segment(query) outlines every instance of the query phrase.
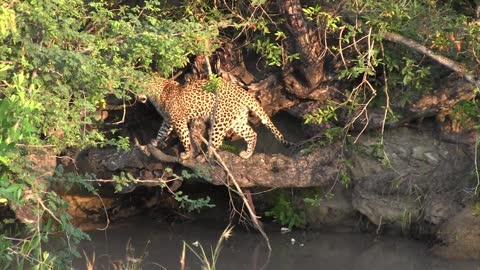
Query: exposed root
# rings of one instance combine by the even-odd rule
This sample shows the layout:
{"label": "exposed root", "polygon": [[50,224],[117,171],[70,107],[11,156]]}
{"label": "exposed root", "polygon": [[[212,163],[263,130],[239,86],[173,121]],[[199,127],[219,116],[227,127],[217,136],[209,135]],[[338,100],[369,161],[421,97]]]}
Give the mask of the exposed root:
{"label": "exposed root", "polygon": [[148,143],[147,148],[150,154],[154,156],[157,160],[165,162],[174,163],[181,163],[182,161],[181,159],[175,156],[171,156],[164,153],[160,150],[151,144],[149,144]]}

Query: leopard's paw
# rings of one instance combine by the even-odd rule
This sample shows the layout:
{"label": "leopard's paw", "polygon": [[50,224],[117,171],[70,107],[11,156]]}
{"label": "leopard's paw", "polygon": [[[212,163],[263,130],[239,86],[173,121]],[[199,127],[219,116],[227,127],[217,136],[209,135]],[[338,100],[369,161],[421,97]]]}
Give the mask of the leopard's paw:
{"label": "leopard's paw", "polygon": [[240,157],[244,159],[247,159],[251,157],[253,153],[251,151],[250,153],[246,151],[241,151],[239,154]]}
{"label": "leopard's paw", "polygon": [[158,140],[157,139],[153,139],[150,141],[151,145],[153,145],[154,147],[158,147]]}
{"label": "leopard's paw", "polygon": [[189,152],[184,152],[180,153],[180,158],[183,160],[189,159],[191,157],[191,153]]}

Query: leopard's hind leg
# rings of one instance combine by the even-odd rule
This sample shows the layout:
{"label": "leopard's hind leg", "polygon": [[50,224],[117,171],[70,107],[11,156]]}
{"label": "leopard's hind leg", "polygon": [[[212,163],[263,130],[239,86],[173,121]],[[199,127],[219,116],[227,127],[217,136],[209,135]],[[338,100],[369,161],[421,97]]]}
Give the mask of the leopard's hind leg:
{"label": "leopard's hind leg", "polygon": [[252,128],[248,123],[248,112],[244,112],[246,113],[243,113],[237,118],[232,127],[232,129],[237,135],[241,137],[245,140],[247,144],[247,148],[245,151],[241,151],[239,155],[243,158],[247,159],[251,157],[254,151],[257,139],[257,135]]}
{"label": "leopard's hind leg", "polygon": [[[213,147],[213,149],[218,149],[222,144],[227,132],[231,130],[233,123],[230,116],[222,110],[219,110],[214,113],[212,121],[212,126],[209,133],[211,145],[208,147]],[[211,149],[209,149],[209,156],[211,153]]]}
{"label": "leopard's hind leg", "polygon": [[169,120],[165,119],[162,124],[159,130],[158,129],[157,135],[155,139],[151,140],[151,144],[155,146],[156,148],[158,145],[158,143],[161,143],[166,139],[173,129],[173,126],[171,125]]}
{"label": "leopard's hind leg", "polygon": [[189,130],[187,121],[180,121],[173,123],[173,125],[185,150],[184,152],[180,153],[180,158],[184,160],[190,158],[192,154],[191,153],[191,143]]}

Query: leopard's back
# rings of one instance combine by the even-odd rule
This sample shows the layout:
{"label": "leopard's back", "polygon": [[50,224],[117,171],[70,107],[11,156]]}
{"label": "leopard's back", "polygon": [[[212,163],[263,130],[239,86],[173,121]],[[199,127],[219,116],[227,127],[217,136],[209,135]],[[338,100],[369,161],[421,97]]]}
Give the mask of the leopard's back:
{"label": "leopard's back", "polygon": [[286,145],[290,144],[274,125],[257,100],[242,88],[232,83],[222,80],[216,87],[215,94],[206,90],[210,85],[208,80],[197,80],[181,85],[174,81],[157,78],[151,89],[148,98],[158,111],[164,118],[164,122],[157,135],[157,141],[164,140],[172,130],[176,131],[186,151],[181,154],[182,159],[188,158],[190,154],[190,133],[187,124],[192,120],[200,118],[213,120],[210,129],[210,139],[214,148],[220,147],[227,133],[233,132],[244,139],[247,143],[247,149],[239,154],[244,158],[250,157],[253,153],[256,143],[257,136],[248,123],[249,112],[253,112],[274,135],[276,139]]}
{"label": "leopard's back", "polygon": [[242,88],[230,82],[223,81],[217,89],[218,101],[214,110],[214,122],[211,134],[213,145],[216,148],[220,146],[226,134],[231,131],[244,138],[247,143],[247,150],[240,153],[240,157],[249,158],[253,153],[256,143],[257,136],[248,123],[249,112],[253,112],[261,121],[273,134],[278,141],[287,146],[292,144],[286,140],[281,133],[275,126],[258,101],[250,94]]}
{"label": "leopard's back", "polygon": [[212,114],[213,106],[215,98],[213,94],[202,90],[198,82],[194,82],[183,85],[181,85],[175,82],[164,86],[158,95],[151,95],[149,98],[159,112],[169,119],[178,121],[182,120],[186,121],[190,121],[197,118],[209,118]]}

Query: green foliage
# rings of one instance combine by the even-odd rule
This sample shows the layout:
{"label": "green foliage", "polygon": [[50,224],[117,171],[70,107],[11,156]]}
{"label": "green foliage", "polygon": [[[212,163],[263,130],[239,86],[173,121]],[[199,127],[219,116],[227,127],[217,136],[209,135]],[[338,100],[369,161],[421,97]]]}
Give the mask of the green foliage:
{"label": "green foliage", "polygon": [[318,147],[321,147],[329,145],[345,136],[347,131],[343,128],[339,127],[331,127],[333,128],[328,128],[325,132],[321,137],[316,139],[313,143],[309,143],[307,147],[303,148],[300,153],[303,155],[309,154],[313,151],[318,150]]}
{"label": "green foliage", "polygon": [[287,192],[283,191],[277,191],[274,197],[273,203],[273,207],[268,211],[264,214],[269,217],[273,217],[275,222],[288,227],[290,229],[296,227],[303,228],[306,224],[305,213],[299,209],[295,206],[291,196],[289,196]]}
{"label": "green foliage", "polygon": [[303,199],[303,201],[307,206],[314,207],[318,207],[320,206],[323,199],[320,195],[316,194],[312,197],[307,197]]}
{"label": "green foliage", "polygon": [[348,189],[350,186],[351,188],[352,180],[349,174],[346,172],[342,170],[340,173],[339,178],[340,176],[340,182],[344,187]]}
{"label": "green foliage", "polygon": [[322,201],[332,199],[334,198],[334,194],[330,190],[326,190],[322,187],[311,187],[303,190],[301,192],[299,196],[304,199],[302,199],[302,200],[305,205],[305,207],[318,207],[320,206]]}
{"label": "green foliage", "polygon": [[188,195],[182,193],[184,192],[180,191],[177,191],[179,192],[174,193],[174,199],[180,204],[178,208],[187,210],[187,212],[191,212],[195,211],[200,212],[201,209],[210,208],[216,207],[214,206],[216,205],[210,203],[210,197],[208,196],[204,198],[192,199],[190,199]]}
{"label": "green foliage", "polygon": [[[120,137],[108,139],[94,113],[106,103],[105,96],[111,95],[128,100],[128,92],[142,90],[148,72],[159,71],[165,75],[188,63],[189,55],[210,54],[218,45],[219,27],[226,22],[212,18],[205,20],[192,14],[167,7],[162,1],[143,1],[141,6],[116,4],[108,1],[56,0],[23,1],[7,0],[0,4],[0,203],[12,207],[28,207],[36,218],[34,223],[7,235],[3,230],[0,245],[0,263],[2,267],[22,269],[64,269],[74,257],[79,255],[75,248],[79,241],[88,237],[70,224],[70,218],[65,210],[67,206],[54,191],[46,192],[50,185],[57,183],[63,185],[71,184],[80,185],[91,192],[96,191],[84,181],[86,177],[92,180],[95,176],[79,176],[63,174],[62,167],[49,179],[33,167],[29,155],[42,154],[35,150],[45,149],[56,154],[67,147],[114,146],[120,149],[128,149],[128,138]],[[117,190],[134,180],[130,174],[116,176]],[[49,242],[54,234],[60,236],[53,247]],[[210,205],[206,199],[196,205]],[[182,201],[189,202],[188,197],[178,196]]]}
{"label": "green foliage", "polygon": [[[475,99],[470,101],[461,101],[455,105],[452,112],[452,116],[454,120],[459,122],[462,127],[467,128],[474,126],[478,130],[480,129],[480,125],[478,123],[480,122],[480,108],[478,103]],[[477,124],[471,124],[476,122]]]}
{"label": "green foliage", "polygon": [[[39,176],[31,167],[29,160],[25,156],[25,152],[17,146],[21,144],[37,143],[39,140],[37,136],[38,131],[34,125],[35,115],[43,106],[30,98],[29,94],[34,94],[37,89],[33,86],[29,87],[29,93],[25,85],[25,78],[22,73],[13,77],[13,81],[10,86],[15,88],[18,92],[0,100],[0,159],[0,200],[3,205],[7,202],[13,207],[24,207],[40,220],[48,208],[50,212],[46,218],[47,222],[40,228],[31,223],[19,228],[11,234],[3,229],[0,253],[0,265],[5,268],[12,267],[19,269],[30,266],[34,266],[43,269],[52,269],[66,259],[64,254],[59,253],[53,256],[47,251],[45,245],[48,240],[48,235],[55,233],[64,233],[74,244],[87,237],[81,231],[72,227],[69,222],[70,216],[63,210],[67,205],[53,192],[47,193],[41,198],[34,196],[25,196],[25,194],[40,194],[44,188],[44,184],[36,181]],[[3,227],[11,223],[11,220],[4,220],[0,226]],[[75,246],[68,250],[75,255]],[[21,239],[22,235],[30,235],[29,238]],[[29,207],[41,203],[41,207]]]}
{"label": "green foliage", "polygon": [[340,26],[341,17],[339,16],[332,16],[331,14],[327,12],[322,10],[321,6],[317,5],[315,6],[310,6],[302,9],[308,20],[313,21],[315,21],[317,25],[322,25],[320,24],[325,23],[326,27],[325,31],[337,31]]}
{"label": "green foliage", "polygon": [[[209,168],[203,165],[197,165],[193,168],[193,172],[192,173],[188,170],[182,170],[181,173],[181,177],[185,180],[191,180],[200,179],[208,181],[210,181]],[[174,174],[175,177],[179,177],[178,176]]]}
{"label": "green foliage", "polygon": [[[354,1],[346,1],[345,11],[346,17],[336,21],[331,29],[338,34],[339,43],[329,48],[334,52],[338,53],[341,57],[344,69],[339,72],[339,78],[348,79],[352,82],[352,88],[344,92],[345,102],[340,105],[343,111],[366,114],[370,108],[380,108],[386,110],[386,120],[394,122],[397,115],[391,110],[403,107],[416,100],[439,86],[435,85],[450,72],[442,66],[431,59],[405,46],[401,46],[396,43],[383,41],[384,33],[389,32],[397,33],[422,44],[437,54],[443,55],[460,63],[468,70],[476,72],[478,68],[480,48],[480,27],[471,16],[472,12],[467,10],[465,1],[439,1],[405,1],[377,0]],[[308,17],[313,20],[312,14],[322,14],[322,7],[303,8]],[[361,24],[353,23],[352,13],[355,13],[355,21]],[[323,22],[315,21],[319,26]]]}
{"label": "green foliage", "polygon": [[381,59],[378,56],[379,50],[376,48],[370,48],[370,49],[360,53],[357,55],[356,59],[351,59],[350,61],[351,65],[346,69],[341,71],[339,75],[339,79],[356,79],[360,77],[365,75],[372,76],[376,76],[376,67],[381,63]]}
{"label": "green foliage", "polygon": [[224,142],[220,147],[220,150],[236,154],[238,155],[240,152],[240,150],[235,146]]}
{"label": "green foliage", "polygon": [[252,44],[252,47],[256,50],[254,51],[261,54],[266,58],[266,62],[268,66],[278,66],[278,67],[282,66],[282,63],[283,49],[280,45],[275,42],[274,42],[267,38],[263,39],[257,39],[255,43]]}
{"label": "green foliage", "polygon": [[[2,196],[8,199],[10,205],[24,209],[23,211],[31,211],[33,215],[38,218],[31,223],[24,225],[16,223],[11,224],[12,220],[3,220],[0,226],[2,229],[2,239],[0,251],[2,255],[0,258],[0,265],[6,269],[10,268],[21,269],[57,269],[62,268],[72,260],[72,257],[79,256],[77,246],[81,240],[89,239],[88,235],[83,232],[71,224],[71,217],[66,210],[68,206],[55,192],[51,191],[47,193],[43,192],[43,197],[25,198],[24,193],[41,194],[43,191],[36,189],[33,185],[37,184],[35,175],[29,175],[23,174],[18,185],[9,185],[22,192],[22,197],[18,197],[8,196],[6,193],[10,192],[9,188],[2,190]],[[54,247],[49,242],[51,239],[51,235],[63,235],[64,237],[57,238]],[[10,226],[13,230],[4,230],[5,226]]]}
{"label": "green foliage", "polygon": [[419,96],[427,92],[434,87],[433,82],[430,78],[431,76],[431,66],[426,66],[419,64],[422,61],[417,56],[406,53],[407,56],[398,57],[398,53],[391,51],[387,51],[385,57],[386,66],[388,67],[390,84],[389,88],[397,90],[397,94],[394,94],[394,97],[398,97],[397,101],[399,105],[403,106],[412,102]]}
{"label": "green foliage", "polygon": [[[288,51],[283,41],[287,38],[287,35],[279,26],[278,22],[274,20],[266,13],[258,13],[254,12],[251,14],[244,14],[234,28],[241,28],[241,32],[245,31],[244,35],[247,39],[246,44],[248,49],[251,49],[262,56],[263,62],[261,63],[269,67],[280,67],[301,57],[298,52],[292,51]],[[252,5],[263,5],[263,1],[253,1]],[[249,10],[249,8],[245,9],[245,7],[240,6],[236,8],[240,11],[241,9]]]}
{"label": "green foliage", "polygon": [[3,38],[2,39],[6,37],[10,34],[15,34],[16,32],[15,12],[13,10],[6,6],[2,5],[1,7],[0,5],[0,38]]}
{"label": "green foliage", "polygon": [[326,141],[327,144],[330,144],[335,141],[341,138],[345,135],[345,131],[344,128],[338,127],[333,127],[328,129],[327,129],[325,133],[324,134]]}
{"label": "green foliage", "polygon": [[[393,32],[398,33],[424,44],[436,53],[444,55],[472,67],[477,65],[480,45],[479,31],[480,27],[477,23],[472,23],[469,17],[455,10],[455,1],[413,1],[368,0],[360,2],[354,1],[349,2],[353,10],[363,10],[359,14],[362,21],[378,32],[373,34],[373,38],[381,41],[383,32]],[[431,88],[429,84],[432,80],[427,79],[432,74],[442,74],[437,71],[432,73],[432,62],[417,53],[413,53],[407,48],[385,43],[385,60],[389,73],[391,89],[399,88],[398,82],[402,82],[404,89],[412,91],[421,91]]]}
{"label": "green foliage", "polygon": [[314,187],[298,190],[293,190],[291,193],[286,190],[277,190],[271,193],[271,198],[272,208],[264,214],[269,217],[273,217],[274,221],[282,225],[286,226],[290,229],[295,228],[304,228],[307,224],[307,208],[314,207],[319,207],[324,200],[332,199],[335,195],[329,191],[325,191],[322,187]]}
{"label": "green foliage", "polygon": [[374,143],[369,146],[366,154],[374,158],[378,161],[384,166],[387,167],[391,167],[391,163],[390,160],[386,154],[384,141],[380,138]]}
{"label": "green foliage", "polygon": [[331,102],[328,102],[324,108],[318,108],[317,111],[311,114],[306,114],[304,119],[304,123],[307,124],[313,123],[314,124],[320,124],[333,120],[338,121],[338,117],[335,111],[339,108],[334,106]]}
{"label": "green foliage", "polygon": [[203,165],[196,165],[194,168],[194,174],[199,178],[203,179],[203,180],[211,182],[212,180],[210,174],[210,170],[207,166]]}
{"label": "green foliage", "polygon": [[220,77],[215,74],[211,74],[208,82],[203,88],[204,90],[211,93],[215,93],[217,90],[221,89],[223,81],[221,77]]}
{"label": "green foliage", "polygon": [[114,175],[112,178],[114,182],[114,188],[115,192],[121,192],[125,188],[131,185],[136,183],[136,179],[131,173],[127,173],[122,171],[119,175]]}
{"label": "green foliage", "polygon": [[[124,96],[131,90],[143,87],[145,72],[152,69],[159,70],[164,74],[172,73],[175,68],[185,66],[188,62],[188,55],[207,53],[215,48],[218,29],[216,24],[199,23],[192,15],[178,18],[165,16],[172,13],[157,1],[146,1],[144,6],[120,6],[118,9],[103,1],[91,1],[86,5],[81,1],[57,1],[16,2],[12,0],[6,7],[1,8],[7,16],[0,21],[11,21],[11,14],[15,15],[14,31],[7,27],[0,31],[4,37],[0,47],[1,78],[19,78],[14,82],[4,81],[8,86],[1,91],[8,97],[17,94],[21,83],[28,92],[26,97],[43,106],[37,109],[33,123],[46,138],[49,144],[65,146],[83,146],[107,142],[103,134],[95,130],[86,131],[88,126],[97,125],[94,113],[104,101],[105,94],[113,94],[118,97]],[[34,89],[29,89],[28,85],[33,85]]]}

